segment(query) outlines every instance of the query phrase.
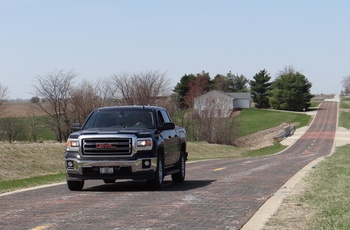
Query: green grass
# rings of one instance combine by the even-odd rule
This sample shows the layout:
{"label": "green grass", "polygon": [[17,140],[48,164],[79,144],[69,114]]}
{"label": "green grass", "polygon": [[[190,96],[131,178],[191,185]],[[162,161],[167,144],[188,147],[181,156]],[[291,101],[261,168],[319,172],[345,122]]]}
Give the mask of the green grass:
{"label": "green grass", "polygon": [[344,109],[350,109],[350,98],[344,98],[340,101],[339,108]]}
{"label": "green grass", "polygon": [[[20,141],[33,141],[34,137],[33,136],[33,132],[37,141],[44,140],[54,140],[56,139],[54,133],[51,128],[45,121],[48,118],[44,116],[38,116],[36,117],[20,117],[4,118],[0,118],[0,123],[5,122],[13,122],[11,123],[15,126],[12,127],[18,130],[15,140]],[[5,135],[2,140],[7,140]]]}
{"label": "green grass", "polygon": [[350,129],[350,112],[346,111],[341,111],[339,115],[339,119],[338,124],[339,127],[343,127],[349,129]]}
{"label": "green grass", "polygon": [[300,199],[301,202],[309,206],[314,212],[308,223],[309,229],[350,229],[350,209],[349,211],[350,203],[350,160],[349,156],[350,148],[350,144],[342,147],[337,148],[334,154],[333,154],[317,165],[316,169],[307,176],[305,180],[308,185],[306,192]]}
{"label": "green grass", "polygon": [[42,185],[56,183],[65,181],[65,173],[61,173],[57,174],[52,174],[32,177],[20,179],[0,181],[0,193],[2,193],[20,189],[28,188],[37,186]]}
{"label": "green grass", "polygon": [[299,113],[280,111],[271,110],[255,109],[243,109],[240,114],[235,121],[237,125],[237,132],[238,130],[237,136],[240,137],[244,136],[263,130],[270,128],[275,127],[283,123],[287,123],[289,124],[294,123],[298,123],[297,127],[301,127],[309,124],[310,120],[310,116],[303,113]]}
{"label": "green grass", "polygon": [[[47,119],[47,117],[40,116],[42,117],[35,117],[35,123],[37,130],[37,139],[40,140],[56,140],[56,139],[55,135],[50,126],[45,123],[45,119]],[[27,117],[26,119],[28,119]]]}
{"label": "green grass", "polygon": [[279,152],[284,150],[287,146],[284,146],[279,143],[275,143],[274,145],[259,149],[255,150],[249,150],[242,155],[245,157],[253,157],[260,156],[271,155]]}
{"label": "green grass", "polygon": [[[328,157],[318,165],[317,169],[306,178],[306,180],[310,188],[306,194],[300,199],[304,202],[310,205],[313,210],[316,210],[310,224],[310,229],[350,229],[350,213],[349,209],[350,203],[350,177],[350,157],[349,159],[350,144],[336,149],[335,153]],[[339,118],[339,126],[349,129],[350,116],[350,112],[341,112]],[[350,98],[343,99],[341,104],[343,108],[349,108]]]}
{"label": "green grass", "polygon": [[313,108],[317,108],[320,104],[320,102],[313,102],[313,101],[310,103],[310,107]]}

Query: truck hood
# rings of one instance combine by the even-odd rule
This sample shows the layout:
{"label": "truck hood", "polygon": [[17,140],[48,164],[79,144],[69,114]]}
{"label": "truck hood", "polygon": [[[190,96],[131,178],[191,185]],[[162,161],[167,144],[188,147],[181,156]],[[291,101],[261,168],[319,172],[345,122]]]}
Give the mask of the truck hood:
{"label": "truck hood", "polygon": [[135,135],[139,137],[144,136],[150,136],[152,132],[152,130],[148,129],[142,129],[126,128],[122,128],[118,129],[114,128],[95,128],[93,129],[81,130],[73,133],[68,137],[73,138],[77,138],[82,135],[106,135],[111,134],[109,135],[124,134],[131,134]]}

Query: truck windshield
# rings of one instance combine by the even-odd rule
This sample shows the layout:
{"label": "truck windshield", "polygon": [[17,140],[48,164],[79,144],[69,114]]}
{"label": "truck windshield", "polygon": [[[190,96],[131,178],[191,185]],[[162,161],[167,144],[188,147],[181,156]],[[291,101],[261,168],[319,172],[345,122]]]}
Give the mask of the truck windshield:
{"label": "truck windshield", "polygon": [[111,109],[109,110],[98,110],[93,113],[86,122],[83,128],[84,129],[107,128],[150,128],[148,129],[154,128],[155,120],[152,112],[143,110],[129,110]]}

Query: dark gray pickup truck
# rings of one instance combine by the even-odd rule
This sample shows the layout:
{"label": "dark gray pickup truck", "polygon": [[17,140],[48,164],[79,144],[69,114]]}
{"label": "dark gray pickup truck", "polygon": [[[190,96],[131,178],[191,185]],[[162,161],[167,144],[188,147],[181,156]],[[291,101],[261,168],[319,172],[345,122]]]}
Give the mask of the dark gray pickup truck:
{"label": "dark gray pickup truck", "polygon": [[175,126],[166,110],[162,107],[150,106],[114,106],[112,107],[105,107],[96,109],[91,113],[82,127],[78,124],[73,124],[71,128],[75,131],[68,137],[65,156],[66,176],[68,188],[73,191],[82,190],[84,185],[84,180],[96,179],[100,179],[107,183],[113,183],[118,179],[147,180],[154,189],[161,189],[165,175],[171,175],[174,182],[180,183],[184,181],[186,168],[185,164],[188,154],[186,150],[186,133],[184,128]]}

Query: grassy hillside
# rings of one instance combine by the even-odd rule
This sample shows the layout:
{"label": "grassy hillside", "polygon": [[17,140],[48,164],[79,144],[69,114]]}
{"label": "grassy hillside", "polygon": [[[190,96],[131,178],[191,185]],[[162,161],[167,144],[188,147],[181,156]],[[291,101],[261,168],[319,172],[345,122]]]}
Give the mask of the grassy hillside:
{"label": "grassy hillside", "polygon": [[293,124],[293,123],[297,125],[297,127],[302,127],[308,125],[310,121],[310,116],[303,113],[297,113],[282,111],[271,110],[255,109],[244,109],[236,119],[235,122],[238,128],[238,137],[245,136],[256,132],[270,128],[275,127],[283,123]]}

